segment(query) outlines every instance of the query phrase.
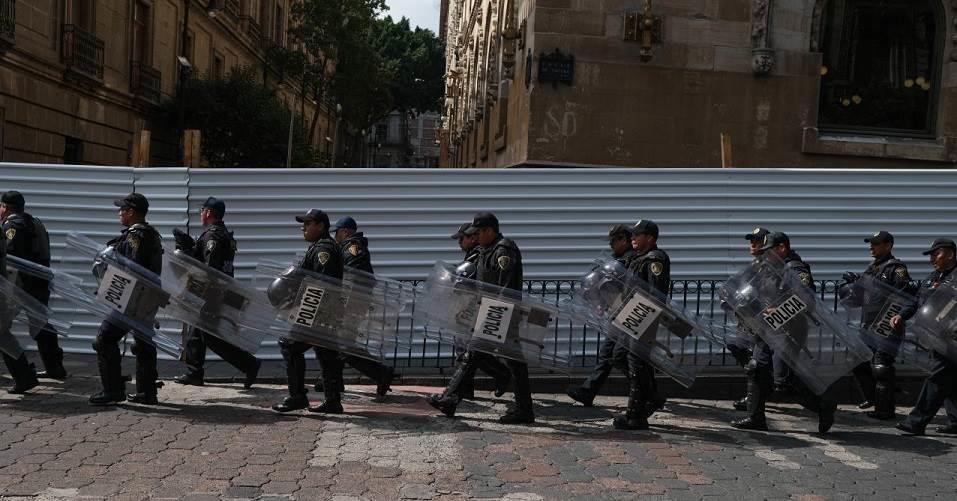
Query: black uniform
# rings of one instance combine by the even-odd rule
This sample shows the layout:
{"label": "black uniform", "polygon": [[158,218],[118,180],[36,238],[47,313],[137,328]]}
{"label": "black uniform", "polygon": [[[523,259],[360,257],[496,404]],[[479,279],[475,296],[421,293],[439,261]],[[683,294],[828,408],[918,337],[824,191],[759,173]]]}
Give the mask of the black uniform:
{"label": "black uniform", "polygon": [[[119,343],[128,332],[126,328],[113,324],[107,319],[102,322],[93,345],[95,350],[104,393],[114,397],[113,402],[125,399],[125,385],[121,371],[121,355]],[[157,231],[145,221],[133,225],[123,230],[121,235],[109,241],[107,245],[112,246],[118,254],[131,260],[157,275],[161,275],[162,269],[163,251],[161,237]],[[146,401],[155,401],[157,392],[156,384],[157,376],[157,352],[155,346],[141,340],[138,336],[134,336],[132,351],[136,356],[136,393],[141,394]]]}
{"label": "black uniform", "polygon": [[[40,220],[27,213],[20,212],[9,214],[3,222],[2,229],[6,238],[7,250],[9,254],[46,267],[50,267],[50,250],[48,233]],[[63,365],[63,352],[58,343],[58,333],[48,322],[34,338],[37,344],[37,350],[47,372],[41,376],[61,379],[67,375]],[[48,306],[50,295],[49,282],[38,277],[22,276],[21,281],[24,290],[43,305]]]}
{"label": "black uniform", "polygon": [[[342,373],[344,362],[377,383],[377,393],[378,397],[384,397],[388,391],[395,370],[375,361],[352,355],[343,355],[341,359],[337,359],[337,366],[332,370]],[[368,247],[368,241],[361,232],[356,232],[338,244],[344,268],[353,268],[371,274],[375,273],[371,262],[371,254]],[[324,374],[326,368],[321,353],[322,349],[316,348],[316,355]]]}
{"label": "black uniform", "polygon": [[[930,421],[934,418],[941,406],[946,404],[949,425],[940,431],[946,430],[950,433],[957,433],[957,364],[934,352],[934,366],[930,374],[925,381],[914,407],[902,425],[912,432],[922,433]],[[919,297],[921,304],[941,285],[951,281],[957,279],[957,264],[947,270],[932,272],[924,282]]]}
{"label": "black uniform", "polygon": [[[617,344],[613,338],[606,336],[600,346],[597,363],[592,372],[580,387],[569,390],[567,395],[587,406],[591,406],[593,399],[599,392],[614,367],[619,367],[628,376],[627,357],[622,356],[621,350],[616,350]],[[626,252],[619,256],[614,256],[617,262],[628,268],[637,254],[634,250],[629,248]]]}
{"label": "black uniform", "polygon": [[[902,320],[893,331],[890,339],[881,346],[871,346],[874,351],[872,360],[859,365],[853,371],[865,401],[864,407],[873,402],[875,409],[870,415],[877,418],[886,419],[894,418],[895,410],[895,369],[894,364],[899,346],[905,335],[904,323]],[[872,261],[863,274],[904,292],[909,291],[910,278],[906,265],[891,255]],[[857,300],[862,309],[862,329],[866,329],[872,322],[877,321],[885,298],[881,297],[869,304],[860,304],[868,300],[852,292],[851,301]],[[853,291],[853,284],[842,286]]]}
{"label": "black uniform", "polygon": [[[23,393],[29,389],[37,385],[37,376],[34,368],[27,359],[25,353],[21,353],[19,357],[15,358],[3,351],[3,359],[10,373],[14,380],[14,386],[8,391],[11,393]],[[6,265],[6,239],[0,238],[0,274],[5,277],[7,272]],[[7,319],[0,319],[0,336],[11,337],[14,335],[10,332],[12,322],[12,317]],[[6,302],[6,298],[0,298],[0,307],[7,308]]]}
{"label": "black uniform", "polygon": [[[663,406],[664,401],[658,394],[653,366],[632,353],[625,344],[618,344],[615,348],[615,358],[627,360],[627,375],[629,383],[629,396],[627,410],[625,416],[615,419],[616,427],[642,429],[648,426],[647,419],[653,412]],[[629,269],[639,277],[646,281],[653,289],[667,296],[670,290],[670,258],[667,253],[654,245],[651,249],[634,257],[629,264]],[[657,329],[654,325],[650,329]]]}
{"label": "black uniform", "polygon": [[[753,356],[746,369],[748,380],[747,412],[749,418],[733,422],[733,425],[744,428],[766,428],[765,405],[768,397],[773,389],[774,379],[772,365],[786,365],[782,359],[774,360],[774,353],[770,346],[760,338],[756,338]],[[833,413],[836,406],[828,397],[816,395],[801,379],[790,374],[787,383],[793,390],[799,403],[807,409],[819,414],[819,429],[822,433],[827,431],[833,422]],[[784,259],[787,268],[793,271],[803,285],[812,291],[816,290],[810,266],[792,249]],[[785,327],[787,334],[800,343],[806,340],[809,328],[807,318],[803,316],[791,320]]]}
{"label": "black uniform", "polygon": [[[325,369],[322,373],[324,386],[325,400],[324,405],[340,405],[341,399],[340,387],[342,378],[342,367],[338,360],[338,353],[332,350],[315,347],[304,342],[281,339],[279,343],[282,355],[286,363],[287,381],[289,396],[282,404],[308,404],[305,383],[305,352],[313,348],[317,351],[321,363]],[[337,243],[326,233],[311,244],[302,260],[297,266],[302,269],[326,275],[340,280],[343,275],[343,264]],[[301,408],[305,405],[291,405],[295,408]]]}
{"label": "black uniform", "polygon": [[[260,363],[254,356],[215,336],[194,327],[188,327],[189,331],[183,355],[189,369],[188,377],[200,383],[203,381],[207,347],[211,349],[222,359],[248,375],[258,373]],[[177,243],[179,249],[199,261],[230,276],[234,275],[234,261],[237,248],[233,235],[221,220],[207,225],[202,233],[190,247],[187,242]]]}

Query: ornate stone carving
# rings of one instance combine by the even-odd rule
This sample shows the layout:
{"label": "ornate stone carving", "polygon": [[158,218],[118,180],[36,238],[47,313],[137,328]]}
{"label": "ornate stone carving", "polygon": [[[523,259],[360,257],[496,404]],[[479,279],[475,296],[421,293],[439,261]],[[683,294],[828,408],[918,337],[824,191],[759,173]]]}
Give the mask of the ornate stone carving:
{"label": "ornate stone carving", "polygon": [[752,56],[752,68],[755,75],[763,76],[771,72],[775,63],[775,54],[771,46],[771,35],[773,0],[751,0],[751,34]]}

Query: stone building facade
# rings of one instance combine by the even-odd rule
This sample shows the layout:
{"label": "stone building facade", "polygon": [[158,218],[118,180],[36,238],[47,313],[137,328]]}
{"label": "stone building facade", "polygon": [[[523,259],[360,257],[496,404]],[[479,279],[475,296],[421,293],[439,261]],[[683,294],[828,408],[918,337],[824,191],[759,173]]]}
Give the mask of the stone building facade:
{"label": "stone building facade", "polygon": [[[261,67],[264,81],[277,87],[283,101],[311,113],[315,103],[296,94],[297,85],[277,86],[281,77],[266,64],[265,48],[271,44],[286,45],[291,0],[0,0],[0,160],[9,162],[66,163],[129,165],[132,158],[134,138],[140,130],[151,130],[150,117],[160,101],[176,95],[184,43],[189,70],[218,77],[237,66]],[[152,148],[153,164],[176,162],[178,136],[162,138],[153,133]],[[313,141],[323,152],[330,123],[325,112]],[[187,30],[182,30],[187,7],[189,11]]]}
{"label": "stone building facade", "polygon": [[560,166],[565,165],[700,167],[728,165],[744,167],[952,167],[957,165],[957,0],[529,0],[447,0],[447,86],[441,134],[444,167]]}

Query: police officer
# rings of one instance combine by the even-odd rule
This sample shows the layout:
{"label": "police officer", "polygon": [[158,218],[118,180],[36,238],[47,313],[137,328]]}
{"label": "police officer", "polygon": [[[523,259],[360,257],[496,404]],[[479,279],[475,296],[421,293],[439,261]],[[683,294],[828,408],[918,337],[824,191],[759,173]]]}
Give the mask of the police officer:
{"label": "police officer", "polygon": [[[338,362],[338,353],[333,350],[315,347],[303,342],[289,340],[284,338],[279,341],[281,352],[286,363],[287,381],[289,396],[272,408],[278,412],[288,412],[307,408],[311,411],[329,413],[342,413],[341,392],[342,367]],[[329,234],[329,217],[324,211],[311,209],[303,215],[296,217],[296,221],[302,224],[301,229],[304,240],[310,243],[305,255],[297,266],[302,269],[330,276],[336,279],[341,279],[343,275],[343,265],[338,246]],[[313,348],[317,349],[323,369],[325,401],[322,405],[310,408],[305,385],[305,352]]]}
{"label": "police officer", "polygon": [[[772,363],[773,351],[762,339],[756,338],[753,354],[746,369],[748,378],[748,417],[731,422],[731,426],[742,429],[768,430],[765,414],[765,403],[773,388],[773,380]],[[812,292],[816,289],[810,267],[790,246],[789,236],[781,232],[771,232],[765,236],[760,253],[773,252],[785,262],[786,268],[792,271],[803,285]],[[833,424],[836,405],[830,398],[815,395],[799,378],[791,376],[789,382],[802,406],[818,414],[818,431],[825,434]],[[788,335],[803,343],[807,336],[808,327],[806,319],[800,318],[791,321],[786,328]]]}
{"label": "police officer", "polygon": [[[751,357],[755,338],[754,333],[743,324],[739,319],[737,326],[737,333],[736,338],[732,342],[728,344],[727,348],[739,366],[746,369]],[[760,255],[763,244],[764,238],[770,231],[762,227],[756,227],[752,232],[745,235],[744,238],[749,242],[749,252],[750,256],[755,257]],[[746,411],[748,407],[748,396],[746,396],[734,402],[733,406],[737,410],[742,411]]]}
{"label": "police officer", "polygon": [[[895,371],[894,362],[897,355],[897,349],[904,336],[904,322],[899,322],[893,329],[890,341],[879,347],[871,346],[874,351],[872,360],[859,365],[853,371],[864,400],[858,407],[865,409],[873,406],[874,410],[867,413],[869,417],[882,420],[889,420],[895,418]],[[892,255],[894,237],[886,231],[881,231],[863,240],[870,245],[870,253],[874,260],[862,274],[904,292],[909,292],[911,279],[905,264]],[[877,297],[878,304],[862,304],[862,329],[866,329],[873,321],[879,321],[880,308],[885,298]],[[859,294],[855,294],[853,285],[860,277],[857,273],[847,272],[843,276],[845,283],[839,292],[843,297],[851,295],[851,301],[867,301]]]}
{"label": "police officer", "polygon": [[[339,247],[344,268],[353,268],[370,274],[374,273],[367,239],[358,229],[356,221],[351,217],[346,216],[339,219],[330,229]],[[343,355],[339,363],[340,367],[343,361],[377,383],[377,397],[380,399],[384,398],[390,389],[390,385],[394,375],[394,368],[385,365],[377,362],[352,355]],[[322,366],[321,357],[317,348],[316,356]],[[342,371],[342,367],[333,370]]]}
{"label": "police officer", "polygon": [[[613,338],[606,336],[600,348],[597,363],[590,375],[581,386],[570,388],[566,392],[569,397],[587,407],[591,407],[595,397],[612,371],[613,367],[620,367],[628,376],[627,363],[624,351],[616,349],[617,344]],[[632,246],[632,229],[625,225],[620,224],[612,227],[608,233],[608,242],[613,258],[624,267],[628,267],[636,254]]]}
{"label": "police officer", "polygon": [[[501,397],[506,391],[511,377],[511,373],[506,365],[493,356],[483,356],[478,353],[468,353],[461,347],[456,346],[457,356],[456,362],[460,364],[465,362],[469,358],[476,357],[473,364],[474,368],[482,371],[494,379],[494,396]],[[455,233],[451,235],[452,239],[457,241],[460,248],[465,254],[459,268],[465,273],[464,278],[475,279],[475,269],[479,255],[479,247],[476,233],[466,234],[473,222],[469,221],[461,225]],[[462,400],[474,400],[474,378],[475,370],[465,376],[458,387],[458,395]]]}
{"label": "police officer", "polygon": [[[480,246],[476,266],[476,280],[521,292],[523,285],[523,271],[521,253],[517,245],[500,233],[498,220],[495,215],[489,212],[480,212],[474,216],[472,225],[462,233],[475,236]],[[506,363],[511,373],[516,405],[498,420],[504,424],[531,424],[535,421],[527,363],[508,359]],[[475,359],[492,355],[476,352],[468,352],[463,363],[459,364],[444,394],[429,396],[428,403],[448,416],[454,416],[455,409],[460,400],[459,387],[462,380],[474,373],[475,367]]]}
{"label": "police officer", "polygon": [[[0,219],[2,219],[2,229],[6,238],[7,252],[11,255],[46,267],[50,267],[50,248],[47,230],[39,219],[25,212],[25,200],[22,194],[16,191],[9,191],[0,196]],[[58,333],[48,322],[34,338],[41,359],[46,370],[37,374],[37,377],[64,380],[68,374],[63,366],[63,352],[58,343]],[[50,292],[49,283],[36,277],[21,276],[22,286],[27,293],[45,306],[49,305]]]}
{"label": "police officer", "polygon": [[[223,221],[225,214],[225,202],[210,196],[200,210],[200,216],[204,229],[200,236],[194,241],[188,234],[178,229],[173,230],[177,249],[212,268],[230,276],[234,274],[234,261],[237,248],[235,239]],[[188,329],[183,358],[188,367],[188,372],[176,378],[178,384],[203,386],[204,382],[204,369],[207,346],[221,358],[246,374],[244,388],[250,388],[257,378],[261,363],[256,357],[213,335],[193,327],[183,327]]]}
{"label": "police officer", "polygon": [[[946,404],[948,424],[937,428],[938,433],[957,434],[957,364],[937,353],[933,353],[934,367],[924,383],[915,406],[905,420],[897,424],[898,429],[912,435],[923,435],[927,425],[934,417],[942,405]],[[922,305],[941,285],[957,279],[957,245],[953,240],[941,238],[934,241],[929,250],[922,254],[930,256],[930,262],[934,269],[923,283],[919,296],[919,301]],[[891,319],[892,324],[902,323],[905,319],[901,314]]]}
{"label": "police officer", "polygon": [[[629,385],[629,395],[626,413],[614,419],[614,427],[618,429],[633,430],[649,429],[648,418],[657,410],[663,407],[665,400],[659,395],[653,366],[632,353],[623,344],[616,347],[627,362],[627,374]],[[638,220],[632,229],[631,244],[636,253],[629,263],[629,270],[649,284],[652,288],[665,295],[670,292],[670,258],[666,252],[658,248],[659,227],[652,220]]]}
{"label": "police officer", "polygon": [[[21,353],[19,357],[15,358],[3,351],[2,353],[4,361],[14,381],[14,386],[6,390],[12,394],[22,394],[38,385],[37,376],[33,365],[29,363],[25,353]],[[11,344],[19,344],[10,330],[14,318],[0,318],[0,336],[9,339]],[[7,272],[6,265],[6,239],[0,238],[0,275],[6,277]],[[9,308],[4,297],[0,297],[0,308]]]}
{"label": "police officer", "polygon": [[[89,400],[92,405],[111,405],[128,399],[134,403],[153,405],[157,404],[157,354],[155,346],[141,340],[138,336],[134,337],[133,352],[136,356],[136,393],[126,396],[124,379],[121,373],[121,356],[119,343],[128,330],[105,319],[101,324],[93,345],[97,358],[103,391],[91,396]],[[149,209],[149,203],[146,197],[138,193],[132,193],[114,202],[119,209],[118,214],[120,222],[125,228],[119,236],[109,241],[107,245],[112,246],[118,254],[127,258],[159,276],[162,271],[163,250],[160,234],[145,220]]]}

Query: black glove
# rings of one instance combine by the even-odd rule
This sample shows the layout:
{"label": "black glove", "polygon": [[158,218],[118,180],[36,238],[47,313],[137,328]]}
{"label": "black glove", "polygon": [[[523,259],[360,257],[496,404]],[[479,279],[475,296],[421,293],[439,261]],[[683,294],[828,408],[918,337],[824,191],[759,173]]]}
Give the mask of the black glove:
{"label": "black glove", "polygon": [[176,245],[176,249],[187,252],[191,251],[194,245],[194,240],[185,232],[177,228],[173,228],[173,234]]}
{"label": "black glove", "polygon": [[860,276],[859,274],[852,272],[845,272],[842,276],[842,278],[846,283],[851,284],[859,280]]}

